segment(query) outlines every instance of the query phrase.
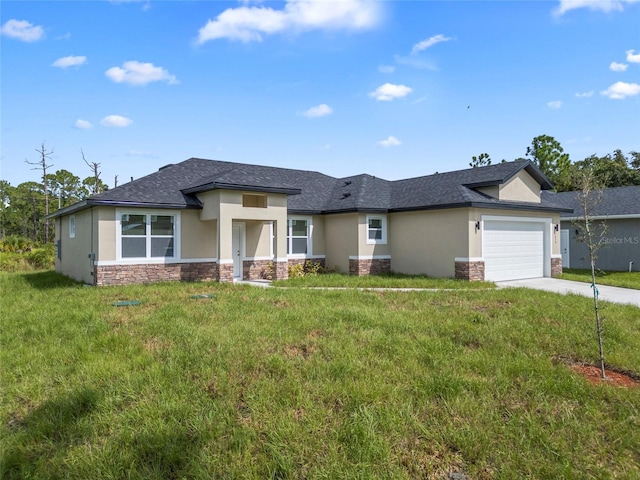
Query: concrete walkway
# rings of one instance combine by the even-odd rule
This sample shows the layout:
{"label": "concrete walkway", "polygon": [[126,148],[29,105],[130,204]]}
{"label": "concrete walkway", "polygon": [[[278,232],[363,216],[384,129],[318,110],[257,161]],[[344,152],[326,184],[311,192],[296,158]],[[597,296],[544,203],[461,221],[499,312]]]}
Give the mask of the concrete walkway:
{"label": "concrete walkway", "polygon": [[[496,282],[497,288],[522,287],[553,292],[562,294],[566,294],[570,293],[587,297],[593,298],[593,291],[589,283],[585,283],[545,277],[531,279]],[[640,308],[640,290],[629,289],[596,284],[599,294],[599,300],[617,303],[634,305]]]}
{"label": "concrete walkway", "polygon": [[[542,278],[496,282],[497,288],[528,288],[548,291],[563,294],[571,293],[591,298],[593,297],[593,291],[588,283],[578,282],[546,277]],[[640,290],[631,289],[601,285],[597,285],[600,300],[614,303],[629,304],[640,307]],[[407,292],[414,291],[479,291],[479,289],[439,289],[417,288],[387,288],[365,287],[306,287],[307,289],[330,290],[388,291],[403,291]],[[237,281],[233,283],[267,288],[271,286],[271,282],[267,280],[258,280],[256,281]],[[277,287],[286,289],[290,287]]]}

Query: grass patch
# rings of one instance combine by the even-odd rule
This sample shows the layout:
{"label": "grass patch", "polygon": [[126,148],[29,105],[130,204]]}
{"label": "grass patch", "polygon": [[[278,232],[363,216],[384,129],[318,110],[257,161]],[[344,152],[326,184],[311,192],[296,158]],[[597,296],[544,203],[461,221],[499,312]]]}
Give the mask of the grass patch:
{"label": "grass patch", "polygon": [[491,282],[472,282],[448,278],[434,278],[418,275],[408,275],[395,273],[378,275],[356,276],[337,273],[329,273],[318,275],[310,275],[282,280],[274,281],[273,286],[292,287],[325,287],[348,288],[412,288],[435,289],[480,289],[495,288],[495,284]]}
{"label": "grass patch", "polygon": [[[596,271],[596,282],[603,285],[607,285],[635,289],[640,290],[640,272],[614,272]],[[563,274],[558,278],[568,280],[591,283],[591,271],[586,269],[563,269]]]}
{"label": "grass patch", "polygon": [[0,272],[13,272],[36,271],[54,268],[55,256],[55,248],[51,243],[43,246],[31,248],[27,251],[23,252],[6,251],[0,250]]}
{"label": "grass patch", "polygon": [[[636,478],[640,470],[640,390],[591,385],[556,359],[566,357],[595,363],[597,356],[590,299],[522,289],[431,292],[363,292],[351,290],[265,289],[236,285],[197,283],[88,288],[48,271],[25,274],[0,274],[2,321],[0,356],[3,394],[0,399],[1,478],[34,478],[96,479],[119,478],[446,478],[449,472],[462,472],[472,478]],[[639,308],[602,302],[607,359],[617,369],[640,372]],[[139,299],[140,306],[114,307],[112,302]],[[214,298],[190,298],[203,293],[215,294]]]}

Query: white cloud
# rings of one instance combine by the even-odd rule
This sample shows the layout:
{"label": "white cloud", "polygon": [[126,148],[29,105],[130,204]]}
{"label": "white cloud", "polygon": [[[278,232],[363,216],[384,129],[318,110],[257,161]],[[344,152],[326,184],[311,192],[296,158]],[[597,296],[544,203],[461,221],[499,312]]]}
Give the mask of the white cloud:
{"label": "white cloud", "polygon": [[316,118],[331,115],[333,112],[332,108],[326,104],[322,104],[317,106],[312,107],[303,113],[304,116],[308,118]]}
{"label": "white cloud", "polygon": [[416,54],[439,43],[448,41],[452,40],[452,37],[447,37],[442,34],[438,34],[422,41],[414,45],[412,49],[412,55]]}
{"label": "white cloud", "polygon": [[395,70],[395,66],[389,65],[381,65],[378,67],[378,71],[382,73],[389,74],[394,72]]}
{"label": "white cloud", "polygon": [[132,120],[126,117],[118,115],[109,115],[101,120],[101,125],[109,127],[126,127],[132,124],[133,122]]}
{"label": "white cloud", "polygon": [[609,65],[610,70],[617,72],[623,72],[627,70],[628,66],[627,64],[619,63],[614,61]]}
{"label": "white cloud", "polygon": [[377,142],[377,145],[387,148],[393,146],[397,146],[401,145],[402,142],[395,137],[390,135],[387,139]]}
{"label": "white cloud", "polygon": [[605,12],[620,11],[624,11],[624,5],[638,2],[639,0],[560,0],[558,6],[552,11],[556,16],[560,16],[571,10],[582,8],[587,8],[591,10],[599,10]]}
{"label": "white cloud", "polygon": [[550,108],[554,109],[558,109],[562,107],[563,102],[558,100],[559,101],[551,101],[547,103],[547,106]]}
{"label": "white cloud", "polygon": [[0,29],[0,33],[11,38],[14,38],[26,42],[34,42],[39,40],[44,37],[44,29],[40,26],[36,26],[25,20],[20,20],[10,19]]}
{"label": "white cloud", "polygon": [[586,98],[591,97],[593,96],[594,92],[592,89],[591,91],[581,92],[576,93],[575,96],[579,98]]}
{"label": "white cloud", "polygon": [[617,82],[615,84],[611,85],[608,89],[601,92],[602,95],[607,97],[611,99],[623,99],[627,97],[634,96],[640,94],[640,84],[635,83]]}
{"label": "white cloud", "polygon": [[105,73],[106,76],[116,83],[127,83],[131,85],[145,85],[152,82],[159,81],[166,81],[170,84],[175,84],[179,83],[175,76],[170,74],[165,68],[155,66],[151,63],[143,63],[136,61],[128,61],[123,63],[123,67],[113,67],[108,69]]}
{"label": "white cloud", "polygon": [[147,11],[151,9],[150,0],[107,0],[111,3],[115,5],[121,4],[145,2],[145,3],[142,7],[142,11]]}
{"label": "white cloud", "polygon": [[332,1],[318,0],[287,0],[283,10],[278,10],[261,6],[230,8],[218,15],[215,20],[210,20],[199,30],[197,44],[202,44],[208,41],[223,38],[245,42],[262,41],[264,35],[268,35],[290,31],[294,32],[314,30],[333,30],[337,29],[358,30],[374,27],[379,21],[381,16],[380,3],[363,0],[336,0]]}
{"label": "white cloud", "polygon": [[136,150],[131,150],[126,153],[126,156],[139,157],[153,158],[156,156],[151,152]]}
{"label": "white cloud", "polygon": [[398,85],[389,83],[385,83],[377,88],[375,91],[370,93],[370,96],[380,101],[390,101],[397,98],[401,98],[406,96],[412,92],[412,88],[404,85]]}
{"label": "white cloud", "polygon": [[79,129],[83,129],[84,130],[92,128],[92,124],[88,121],[83,119],[77,119],[75,123],[75,127]]}
{"label": "white cloud", "polygon": [[405,56],[395,55],[394,58],[397,64],[410,66],[414,68],[420,69],[424,69],[433,71],[437,71],[438,69],[437,65],[430,61],[425,60],[419,57],[411,55],[409,56]]}
{"label": "white cloud", "polygon": [[634,50],[629,50],[627,51],[626,52],[626,59],[628,62],[635,63],[640,63],[640,53],[636,54]]}
{"label": "white cloud", "polygon": [[66,68],[72,66],[79,66],[85,64],[87,60],[87,56],[68,56],[66,57],[62,57],[53,62],[51,66],[62,68]]}

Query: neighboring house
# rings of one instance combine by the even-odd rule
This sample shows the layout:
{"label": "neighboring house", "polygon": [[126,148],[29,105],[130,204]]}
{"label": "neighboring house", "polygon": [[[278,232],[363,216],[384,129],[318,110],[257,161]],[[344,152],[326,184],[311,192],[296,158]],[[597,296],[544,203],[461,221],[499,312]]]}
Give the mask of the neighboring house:
{"label": "neighboring house", "polygon": [[[640,185],[605,189],[593,192],[595,203],[594,210],[590,215],[593,221],[604,221],[607,226],[607,232],[601,240],[603,244],[597,252],[597,268],[602,270],[623,271],[640,271]],[[571,209],[575,213],[561,212],[561,247],[563,268],[590,268],[589,254],[586,245],[578,240],[578,230],[575,224],[585,218],[579,197],[580,191],[556,193],[544,192],[543,199]]]}
{"label": "neighboring house", "polygon": [[501,280],[555,275],[561,273],[559,222],[561,207],[541,199],[541,191],[553,188],[548,179],[528,160],[389,182],[366,174],[339,179],[315,172],[192,158],[177,164],[168,165],[154,173],[55,212],[57,256],[56,270],[73,278],[95,285],[138,283],[169,280],[212,280],[257,279],[270,272],[274,278],[287,278],[289,265],[311,260],[353,275],[393,272],[475,280]]}

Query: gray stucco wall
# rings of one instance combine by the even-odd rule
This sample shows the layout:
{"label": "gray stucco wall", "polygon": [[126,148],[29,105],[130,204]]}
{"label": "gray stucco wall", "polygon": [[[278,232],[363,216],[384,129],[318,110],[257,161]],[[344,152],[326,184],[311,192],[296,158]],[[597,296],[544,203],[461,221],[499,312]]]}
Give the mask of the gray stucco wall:
{"label": "gray stucco wall", "polygon": [[[608,230],[603,240],[604,245],[597,252],[598,258],[596,262],[596,267],[601,270],[628,271],[630,261],[634,262],[632,271],[640,271],[640,218],[636,219],[618,219],[606,220]],[[585,244],[578,242],[576,236],[576,225],[569,221],[564,221],[560,223],[562,229],[568,229],[570,233],[569,250],[570,264],[569,268],[589,268],[589,262],[588,251]]]}

